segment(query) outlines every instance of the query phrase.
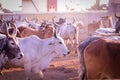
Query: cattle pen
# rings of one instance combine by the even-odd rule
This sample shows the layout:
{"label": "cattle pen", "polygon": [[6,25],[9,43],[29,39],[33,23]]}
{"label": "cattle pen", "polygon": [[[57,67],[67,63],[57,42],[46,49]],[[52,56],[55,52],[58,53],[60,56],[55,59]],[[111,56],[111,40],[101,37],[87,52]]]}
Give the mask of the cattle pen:
{"label": "cattle pen", "polygon": [[[20,15],[21,19],[25,19],[27,17],[28,19],[37,18],[39,22],[42,22],[44,20],[52,21],[52,18],[56,16],[56,20],[57,22],[59,18],[66,18],[67,22],[72,22],[73,16],[75,19],[75,21],[76,23],[83,22],[85,29],[84,27],[83,31],[79,32],[79,37],[80,35],[79,39],[80,41],[85,39],[89,36],[88,32],[88,28],[87,26],[88,24],[93,22],[94,21],[98,21],[101,17],[106,16],[108,15],[113,17],[113,21],[115,21],[114,17],[115,16],[111,14],[106,11],[98,11],[94,12],[87,12],[79,13],[81,12],[65,13],[41,13],[37,14],[36,12],[36,14],[32,13],[27,14],[23,13],[12,13],[12,14],[10,13],[0,14],[1,19],[2,17],[8,20],[12,19],[12,17],[17,18],[15,19],[19,18]],[[79,62],[78,55],[77,53],[73,53],[65,57],[58,56],[54,58],[47,68],[44,71],[43,69],[44,76],[43,80],[78,80],[78,76]],[[24,71],[24,69],[22,68],[9,68],[9,65],[8,67],[5,67],[9,69],[3,69],[4,76],[0,76],[0,80],[25,80]],[[32,80],[38,80],[39,78],[38,74],[36,77],[33,73],[32,75]]]}
{"label": "cattle pen", "polygon": [[[98,22],[101,18],[102,17],[107,16],[111,16],[112,18],[112,22],[115,23],[116,19],[114,15],[113,14],[108,12],[109,11],[89,11],[87,12],[76,12],[68,13],[70,12],[60,13],[6,13],[2,14],[1,12],[0,16],[2,17],[2,16],[6,19],[10,20],[12,19],[12,15],[15,19],[18,19],[20,16],[22,21],[23,19],[28,18],[28,20],[33,19],[31,18],[36,18],[38,19],[38,23],[39,23],[45,20],[48,21],[52,21],[52,18],[55,17],[56,17],[56,21],[58,21],[60,17],[61,18],[66,18],[66,21],[69,23],[73,21],[73,18],[75,18],[75,22],[77,23],[81,23],[81,21],[84,26],[84,28],[81,32],[83,33],[80,33],[81,35],[82,37],[81,36],[80,38],[81,40],[86,39],[85,38],[88,37],[89,34],[88,34],[88,24],[91,23]],[[87,32],[85,32],[85,34],[86,35],[82,36],[84,31],[87,31]],[[83,37],[83,38],[84,39],[81,39],[82,38]]]}
{"label": "cattle pen", "polygon": [[58,13],[3,13],[5,14],[0,13],[0,16],[4,16],[4,17],[9,19],[11,15],[12,16],[17,17],[17,19],[20,15],[23,19],[24,18],[28,17],[29,19],[33,18],[38,17],[39,21],[46,20],[50,20],[51,22],[51,19],[55,16],[58,18],[56,19],[63,18],[68,18],[68,22],[70,22],[73,17],[75,17],[76,21],[83,21],[86,26],[87,24],[93,22],[91,21],[97,20],[102,17],[108,15],[106,16],[110,15],[108,16],[113,16],[114,19],[114,15],[113,15],[107,11],[89,11],[87,12],[76,12],[68,13],[70,12]]}

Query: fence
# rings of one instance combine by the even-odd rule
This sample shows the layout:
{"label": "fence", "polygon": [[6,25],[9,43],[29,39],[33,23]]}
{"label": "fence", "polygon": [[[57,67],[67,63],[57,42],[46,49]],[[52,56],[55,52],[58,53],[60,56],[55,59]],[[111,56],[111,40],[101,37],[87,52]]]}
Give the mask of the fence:
{"label": "fence", "polygon": [[99,18],[103,16],[109,15],[111,15],[107,13],[109,12],[103,11],[105,12],[101,11],[103,12],[97,11],[99,12],[86,12],[82,13],[78,12],[68,13],[48,13],[34,14],[17,14],[19,13],[15,14],[17,13],[7,14],[0,14],[0,16],[3,16],[8,19],[12,17],[10,16],[15,16],[13,17],[18,18],[18,16],[22,16],[20,17],[23,18],[28,17],[30,19],[36,17],[37,17],[40,22],[43,20],[47,20],[51,21],[54,16],[56,16],[56,20],[58,20],[60,17],[65,18],[66,16],[67,22],[71,22],[73,18],[73,17],[77,20],[75,21],[79,21],[77,22],[81,21],[86,25],[94,20],[95,21],[99,19]]}

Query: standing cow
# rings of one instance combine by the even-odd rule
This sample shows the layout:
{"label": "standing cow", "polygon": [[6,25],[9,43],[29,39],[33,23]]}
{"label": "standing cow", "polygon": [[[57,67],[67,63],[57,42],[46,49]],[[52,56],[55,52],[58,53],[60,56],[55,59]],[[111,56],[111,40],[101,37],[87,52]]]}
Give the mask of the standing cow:
{"label": "standing cow", "polygon": [[[69,47],[71,51],[72,51],[74,47],[76,48],[78,43],[78,27],[74,24],[75,20],[73,17],[73,22],[71,23],[66,23],[66,20],[61,18],[60,17],[59,22],[54,22],[54,18],[53,17],[53,22],[55,26],[57,32],[64,40],[67,46],[69,46],[68,49]],[[70,44],[71,45],[69,45],[69,44]],[[75,45],[75,46],[74,46],[74,45]]]}
{"label": "standing cow", "polygon": [[19,42],[20,48],[23,52],[24,53],[24,57],[22,59],[18,60],[19,59],[12,60],[12,63],[20,66],[23,66],[25,70],[26,80],[29,80],[30,78],[30,73],[32,72],[36,74],[40,74],[38,75],[42,74],[43,76],[42,71],[42,70],[46,68],[49,64],[52,59],[58,55],[61,55],[66,56],[69,52],[69,51],[64,43],[62,38],[58,36],[54,35],[53,37],[45,39],[41,39],[38,37],[34,35],[31,36],[23,38],[19,38]]}
{"label": "standing cow", "polygon": [[120,78],[120,69],[119,71],[120,63],[120,53],[119,55],[120,49],[120,37],[118,36],[110,36],[105,37],[101,36],[102,37],[91,37],[82,42],[79,47],[79,53],[80,65],[79,76],[79,80],[86,80],[87,78],[90,79],[118,79]]}

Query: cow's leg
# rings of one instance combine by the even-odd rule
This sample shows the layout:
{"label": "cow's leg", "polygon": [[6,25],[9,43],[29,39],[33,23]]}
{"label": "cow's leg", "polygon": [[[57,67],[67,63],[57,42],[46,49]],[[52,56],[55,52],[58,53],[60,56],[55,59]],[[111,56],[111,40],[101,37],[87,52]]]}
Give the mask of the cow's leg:
{"label": "cow's leg", "polygon": [[3,75],[2,70],[3,70],[3,66],[1,66],[0,69],[0,75]]}
{"label": "cow's leg", "polygon": [[70,52],[73,53],[75,52],[75,48],[73,35],[69,36],[70,49]]}
{"label": "cow's leg", "polygon": [[31,67],[31,64],[30,63],[26,63],[24,66],[25,74],[26,80],[30,80]]}
{"label": "cow's leg", "polygon": [[3,74],[1,69],[0,74],[1,77]]}
{"label": "cow's leg", "polygon": [[3,75],[2,70],[4,68],[2,68],[1,67],[0,72],[1,77]]}
{"label": "cow's leg", "polygon": [[42,71],[39,71],[38,74],[41,78],[42,80],[44,76]]}
{"label": "cow's leg", "polygon": [[84,59],[84,53],[80,50],[76,52],[78,52],[79,61],[80,63],[80,67],[78,72],[79,76],[79,80],[87,80],[87,73],[85,64]]}
{"label": "cow's leg", "polygon": [[35,68],[31,71],[34,73],[39,76],[40,76],[40,79],[43,79],[44,76],[42,71],[38,69],[40,68],[38,67],[33,67]]}

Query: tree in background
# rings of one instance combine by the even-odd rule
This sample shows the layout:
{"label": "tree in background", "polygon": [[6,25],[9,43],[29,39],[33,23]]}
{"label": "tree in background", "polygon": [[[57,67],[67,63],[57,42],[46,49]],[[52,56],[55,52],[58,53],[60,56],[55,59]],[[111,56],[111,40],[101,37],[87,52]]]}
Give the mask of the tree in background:
{"label": "tree in background", "polygon": [[100,4],[100,0],[96,0],[93,6],[92,6],[88,9],[86,10],[104,10],[108,9],[108,8],[107,4]]}

